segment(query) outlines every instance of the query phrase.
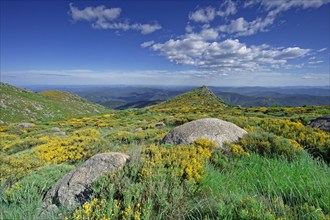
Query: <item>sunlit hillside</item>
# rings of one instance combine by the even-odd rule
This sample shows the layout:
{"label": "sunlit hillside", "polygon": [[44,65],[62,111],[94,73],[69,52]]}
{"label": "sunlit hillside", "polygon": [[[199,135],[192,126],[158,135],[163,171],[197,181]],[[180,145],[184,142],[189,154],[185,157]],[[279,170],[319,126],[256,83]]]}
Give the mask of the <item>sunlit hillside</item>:
{"label": "sunlit hillside", "polygon": [[31,91],[22,89],[0,82],[0,107],[1,111],[0,120],[7,122],[37,121],[48,120],[55,120],[64,119],[68,117],[78,117],[100,113],[109,112],[109,109],[86,100],[76,95],[70,93],[58,91],[47,91],[40,93],[35,93]]}
{"label": "sunlit hillside", "polygon": [[[80,117],[71,111],[63,116],[68,118],[63,120],[58,112],[55,117],[42,117],[37,114],[34,119],[34,126],[23,127],[18,124],[30,121],[29,117],[5,117],[0,127],[1,146],[0,161],[0,179],[1,183],[0,200],[0,219],[40,219],[44,196],[54,183],[66,174],[76,168],[93,155],[106,152],[118,152],[127,153],[131,158],[122,170],[102,177],[92,184],[87,200],[72,211],[62,206],[58,212],[49,214],[46,218],[53,219],[293,219],[330,219],[330,167],[330,133],[306,125],[309,120],[330,114],[330,107],[300,107],[246,108],[230,106],[218,98],[206,87],[198,88],[160,104],[145,108],[117,111],[103,109],[62,92],[54,91],[37,94],[2,84],[1,96],[6,97],[12,94],[19,94],[18,103],[9,107],[18,111],[27,108],[21,103],[43,103],[43,106],[55,106],[62,112],[67,107],[87,105],[96,111],[89,110],[93,115]],[[236,143],[227,143],[224,148],[217,148],[212,141],[205,139],[197,139],[194,143],[183,146],[173,146],[169,144],[161,144],[164,137],[173,128],[193,120],[212,117],[231,122],[249,132]],[[106,111],[112,113],[96,113]]]}

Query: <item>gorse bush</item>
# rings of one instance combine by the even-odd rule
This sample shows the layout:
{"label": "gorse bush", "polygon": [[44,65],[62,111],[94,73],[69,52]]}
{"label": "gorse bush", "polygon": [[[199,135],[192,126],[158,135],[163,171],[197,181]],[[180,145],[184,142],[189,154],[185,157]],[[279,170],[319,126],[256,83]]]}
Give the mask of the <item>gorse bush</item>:
{"label": "gorse bush", "polygon": [[244,136],[239,142],[242,146],[242,147],[248,151],[258,153],[262,155],[274,157],[279,156],[283,156],[289,159],[292,159],[301,153],[303,149],[296,141],[277,136],[271,133],[262,131],[263,130],[254,131],[249,133],[249,134]]}
{"label": "gorse bush", "polygon": [[41,145],[36,148],[36,155],[42,159],[48,162],[55,163],[61,163],[67,161],[73,162],[88,157],[92,156],[93,143],[98,141],[100,133],[94,129],[86,129],[75,131],[70,137],[47,136],[40,139],[47,143]]}
{"label": "gorse bush", "polygon": [[147,177],[151,175],[158,175],[156,174],[167,172],[171,175],[177,176],[183,179],[188,180],[193,180],[199,182],[204,174],[204,166],[206,162],[211,156],[211,152],[214,147],[215,149],[215,143],[206,139],[197,139],[193,145],[183,146],[177,146],[169,148],[165,148],[161,146],[152,145],[152,146],[146,148],[144,153],[141,159],[142,163],[144,164],[140,172],[140,177]]}
{"label": "gorse bush", "polygon": [[316,157],[320,157],[329,162],[330,162],[330,134],[326,132],[319,130],[313,129],[305,126],[301,123],[283,119],[284,120],[271,120],[267,119],[269,120],[264,120],[258,125],[265,130],[284,137],[295,140],[298,143],[305,149],[309,151],[312,155]]}

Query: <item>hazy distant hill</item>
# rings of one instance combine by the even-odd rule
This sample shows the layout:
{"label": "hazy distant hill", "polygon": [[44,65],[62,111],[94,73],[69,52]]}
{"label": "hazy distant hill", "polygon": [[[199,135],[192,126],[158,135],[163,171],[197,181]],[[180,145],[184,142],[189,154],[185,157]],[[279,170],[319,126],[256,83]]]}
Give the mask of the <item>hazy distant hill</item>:
{"label": "hazy distant hill", "polygon": [[[103,86],[53,86],[51,87],[47,86],[29,87],[35,91],[41,91],[49,89],[57,89],[74,93],[93,102],[115,109],[140,108],[156,104],[162,101],[168,100],[173,97],[189,91],[195,88],[190,86],[121,86],[105,85]],[[330,105],[330,87],[209,87],[217,96],[232,105],[240,105],[246,107],[255,106],[259,107],[278,106],[301,106],[305,105],[310,106],[326,106]]]}
{"label": "hazy distant hill", "polygon": [[330,96],[320,96],[304,95],[298,94],[300,95],[287,95],[276,93],[268,94],[268,96],[248,96],[235,93],[221,92],[216,92],[215,94],[222,99],[228,103],[232,105],[240,105],[245,107],[256,106],[270,107],[273,106],[301,106],[305,105],[310,106],[325,106],[330,105]]}
{"label": "hazy distant hill", "polygon": [[0,83],[0,108],[1,112],[0,116],[0,120],[7,122],[16,122],[38,120],[63,119],[67,117],[76,117],[99,113],[110,111],[103,106],[95,104],[82,98],[77,95],[66,92],[58,91],[47,91],[40,93],[36,93],[31,91],[18,88],[4,83]]}

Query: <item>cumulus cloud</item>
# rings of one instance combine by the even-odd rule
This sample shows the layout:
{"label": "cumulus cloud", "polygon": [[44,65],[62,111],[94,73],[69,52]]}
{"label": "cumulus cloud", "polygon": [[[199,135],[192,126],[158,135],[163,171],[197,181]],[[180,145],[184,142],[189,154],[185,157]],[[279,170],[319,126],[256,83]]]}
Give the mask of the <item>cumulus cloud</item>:
{"label": "cumulus cloud", "polygon": [[218,10],[214,7],[209,6],[204,8],[200,8],[193,12],[190,12],[189,15],[189,19],[195,22],[197,22],[206,23],[214,20],[216,16],[225,17],[235,14],[237,11],[236,7],[236,3],[230,0],[226,0],[221,4],[219,9]]}
{"label": "cumulus cloud", "polygon": [[87,7],[83,9],[76,7],[70,2],[70,9],[69,13],[73,20],[74,21],[79,21],[84,20],[90,22],[92,27],[96,29],[104,29],[121,30],[125,31],[132,30],[140,31],[139,32],[144,35],[149,34],[162,28],[157,22],[151,24],[131,23],[127,21],[120,21],[119,19],[121,12],[121,8],[107,8],[103,5],[95,7]]}
{"label": "cumulus cloud", "polygon": [[215,16],[216,16],[216,12],[215,8],[209,6],[209,7],[204,8],[196,10],[196,11],[190,13],[189,15],[189,19],[196,22],[200,22],[205,23],[214,20]]}
{"label": "cumulus cloud", "polygon": [[298,58],[307,56],[310,50],[297,47],[280,48],[272,48],[266,44],[248,46],[237,39],[229,39],[221,41],[216,40],[217,38],[216,32],[212,29],[207,29],[197,33],[190,33],[175,39],[171,39],[163,43],[149,43],[142,45],[154,51],[158,52],[172,62],[181,65],[193,66],[200,69],[211,70],[220,73],[246,72],[257,71],[262,71],[280,68],[291,68],[289,61]]}
{"label": "cumulus cloud", "polygon": [[258,32],[262,31],[266,31],[266,27],[272,24],[273,24],[275,18],[273,17],[268,17],[264,19],[260,18],[258,18],[250,22],[246,21],[243,17],[241,17],[234,20],[233,20],[228,24],[224,25],[220,25],[217,29],[221,32],[223,32],[231,34],[235,33],[237,37],[238,36],[245,36],[252,35]]}
{"label": "cumulus cloud", "polygon": [[234,2],[230,0],[225,0],[227,1],[224,1],[222,5],[221,5],[219,10],[217,11],[217,15],[221,17],[227,17],[227,16],[236,14],[237,10],[236,6],[236,2],[235,4]]}

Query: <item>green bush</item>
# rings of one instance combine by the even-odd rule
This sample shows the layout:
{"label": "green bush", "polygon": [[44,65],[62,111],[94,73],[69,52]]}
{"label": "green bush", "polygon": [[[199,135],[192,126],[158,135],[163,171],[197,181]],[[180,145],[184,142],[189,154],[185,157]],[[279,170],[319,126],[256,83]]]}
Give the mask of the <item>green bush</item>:
{"label": "green bush", "polygon": [[261,130],[253,131],[243,137],[238,143],[243,146],[244,150],[257,153],[263,155],[273,157],[283,156],[289,159],[293,159],[302,152],[303,148],[297,143],[293,140],[288,139],[281,137],[279,137],[271,133],[265,132]]}

